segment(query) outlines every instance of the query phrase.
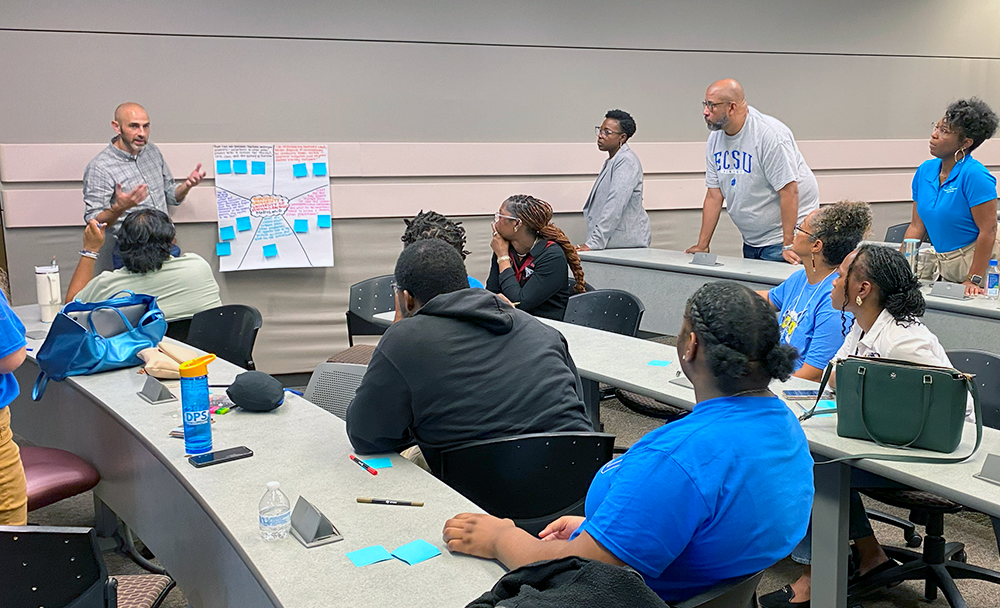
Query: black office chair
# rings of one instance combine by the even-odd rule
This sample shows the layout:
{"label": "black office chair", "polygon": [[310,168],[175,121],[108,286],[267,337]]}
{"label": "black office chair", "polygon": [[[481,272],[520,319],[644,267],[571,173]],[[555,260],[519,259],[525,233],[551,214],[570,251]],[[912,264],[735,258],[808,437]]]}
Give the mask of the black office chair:
{"label": "black office chair", "polygon": [[765,571],[763,570],[758,573],[721,582],[710,589],[692,598],[675,604],[671,604],[671,608],[758,608],[756,590]]}
{"label": "black office chair", "polygon": [[[576,278],[570,277],[568,281],[571,293],[575,295]],[[585,293],[592,292],[596,290],[590,283],[585,281],[584,283]]]}
{"label": "black office chair", "polygon": [[354,347],[353,339],[354,335],[380,336],[386,331],[387,327],[373,323],[373,315],[395,310],[394,294],[392,287],[393,275],[382,275],[355,284],[350,287],[349,307],[346,314],[349,346]]}
{"label": "black office chair", "polygon": [[246,304],[225,305],[195,314],[192,318],[187,340],[187,344],[207,352],[213,353],[218,357],[249,370],[255,369],[252,353],[255,341],[262,324],[262,316],[256,308]]}
{"label": "black office chair", "polygon": [[168,322],[167,330],[165,336],[181,342],[187,342],[187,338],[189,331],[191,322],[191,318],[185,318]]}
{"label": "black office chair", "polygon": [[603,433],[574,432],[570,433],[541,433],[478,441],[441,452],[441,480],[494,516],[513,519],[518,526],[535,535],[552,521],[564,515],[583,515],[584,501],[592,480],[600,468],[611,459],[615,436]]}
{"label": "black office chair", "polygon": [[[925,525],[924,545],[922,554],[910,550],[884,546],[885,553],[903,564],[866,580],[863,586],[849,588],[849,602],[886,585],[905,580],[925,580],[925,598],[929,601],[935,600],[939,588],[951,606],[964,606],[965,603],[953,579],[977,579],[1000,585],[1000,573],[965,563],[967,557],[963,543],[946,541],[943,535],[944,514],[962,511],[964,506],[929,492],[909,489],[861,488],[861,492],[883,503],[910,510],[909,520],[915,523]],[[967,373],[976,373],[983,413],[983,425],[1000,428],[1000,356],[982,351],[964,350],[947,353],[955,368]],[[994,529],[1000,529],[1000,524],[994,519]]]}
{"label": "black office chair", "polygon": [[905,233],[910,223],[908,222],[891,226],[888,228],[885,236],[884,241],[890,243],[902,243],[904,239]]}
{"label": "black office chair", "polygon": [[634,337],[638,330],[645,309],[640,299],[629,292],[615,289],[604,289],[573,295],[569,299],[563,321],[574,324]]}
{"label": "black office chair", "polygon": [[175,584],[171,577],[157,574],[139,575],[109,576],[99,549],[95,531],[91,528],[27,526],[0,526],[0,586],[3,590],[3,606],[43,606],[47,608],[115,608],[119,606],[134,608],[156,608],[161,604]]}

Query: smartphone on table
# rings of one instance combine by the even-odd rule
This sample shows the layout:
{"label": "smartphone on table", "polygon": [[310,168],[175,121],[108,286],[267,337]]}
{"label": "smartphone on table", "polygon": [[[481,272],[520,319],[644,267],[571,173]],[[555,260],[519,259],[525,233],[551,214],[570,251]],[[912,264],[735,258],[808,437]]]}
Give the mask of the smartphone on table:
{"label": "smartphone on table", "polygon": [[254,454],[246,445],[222,450],[191,456],[188,460],[191,465],[197,468],[199,468],[250,457]]}

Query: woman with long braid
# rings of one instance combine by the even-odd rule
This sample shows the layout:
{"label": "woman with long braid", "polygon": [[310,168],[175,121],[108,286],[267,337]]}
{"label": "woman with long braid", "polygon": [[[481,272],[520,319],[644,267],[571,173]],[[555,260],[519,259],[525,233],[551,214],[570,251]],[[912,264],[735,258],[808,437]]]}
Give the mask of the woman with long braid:
{"label": "woman with long braid", "polygon": [[491,292],[502,295],[522,310],[536,316],[562,320],[571,294],[568,278],[570,268],[575,279],[574,293],[581,293],[585,290],[584,275],[578,254],[567,236],[551,222],[553,211],[549,203],[528,195],[512,195],[503,202],[495,216],[491,246],[494,252],[486,288]]}
{"label": "woman with long braid", "polygon": [[[925,312],[925,303],[919,284],[903,254],[895,249],[868,244],[844,257],[830,295],[833,308],[852,315],[854,320],[846,339],[834,359],[856,356],[893,359],[931,366],[952,367],[950,360],[935,335],[917,319]],[[857,491],[852,490],[849,533],[859,552],[856,577],[850,583],[852,588],[859,589],[874,577],[898,565],[886,555],[875,536]],[[811,595],[811,538],[809,534],[791,554],[792,560],[805,565],[804,573],[793,583],[760,598],[761,608],[809,608]],[[851,324],[845,313],[845,325]]]}

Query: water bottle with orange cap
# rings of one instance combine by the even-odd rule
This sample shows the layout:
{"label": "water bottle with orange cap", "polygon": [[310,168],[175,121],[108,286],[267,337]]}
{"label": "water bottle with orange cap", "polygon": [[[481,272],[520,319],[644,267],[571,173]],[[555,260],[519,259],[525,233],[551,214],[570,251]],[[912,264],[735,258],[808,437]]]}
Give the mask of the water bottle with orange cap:
{"label": "water bottle with orange cap", "polygon": [[212,439],[207,365],[216,359],[215,354],[207,354],[185,362],[179,365],[185,446],[185,452],[192,455],[209,452],[212,448]]}

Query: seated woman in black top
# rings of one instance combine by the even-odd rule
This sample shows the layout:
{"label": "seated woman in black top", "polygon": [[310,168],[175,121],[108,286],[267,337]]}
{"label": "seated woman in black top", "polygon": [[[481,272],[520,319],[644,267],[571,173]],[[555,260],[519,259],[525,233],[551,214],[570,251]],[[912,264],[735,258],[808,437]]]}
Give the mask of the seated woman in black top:
{"label": "seated woman in black top", "polygon": [[536,316],[562,320],[571,294],[567,266],[571,269],[576,282],[572,292],[581,293],[585,290],[583,269],[576,251],[566,235],[551,222],[553,211],[548,203],[528,195],[513,195],[503,202],[495,216],[491,246],[494,252],[486,289],[503,296],[522,310]]}

